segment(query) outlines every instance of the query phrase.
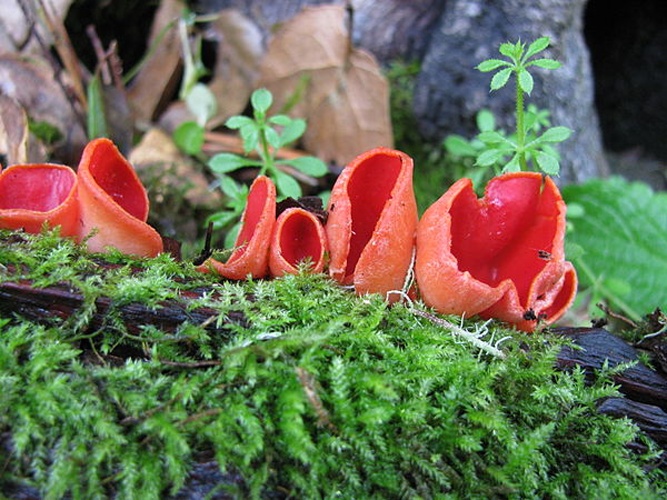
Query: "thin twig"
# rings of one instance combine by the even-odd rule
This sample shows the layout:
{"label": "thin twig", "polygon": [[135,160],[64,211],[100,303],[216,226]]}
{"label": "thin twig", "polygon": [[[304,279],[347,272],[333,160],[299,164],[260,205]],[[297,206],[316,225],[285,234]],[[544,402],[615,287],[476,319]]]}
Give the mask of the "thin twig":
{"label": "thin twig", "polygon": [[481,339],[481,337],[485,332],[486,326],[482,327],[481,332],[472,333],[453,323],[427,312],[415,308],[411,308],[413,313],[426,319],[437,325],[449,330],[454,334],[462,338],[471,343],[476,347],[485,352],[501,359],[505,359],[505,354],[499,349],[496,346],[506,338],[501,339],[493,345]]}

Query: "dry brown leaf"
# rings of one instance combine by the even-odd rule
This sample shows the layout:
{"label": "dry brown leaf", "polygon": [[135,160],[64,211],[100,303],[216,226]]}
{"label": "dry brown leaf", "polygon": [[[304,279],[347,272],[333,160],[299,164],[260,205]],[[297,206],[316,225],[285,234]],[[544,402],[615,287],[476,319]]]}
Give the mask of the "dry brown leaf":
{"label": "dry brown leaf", "polygon": [[25,111],[29,119],[37,122],[44,121],[57,128],[62,134],[64,138],[63,143],[65,149],[57,152],[56,156],[60,156],[59,160],[66,163],[74,163],[78,162],[81,151],[87,140],[84,130],[74,109],[73,104],[56,81],[52,68],[37,56],[31,56],[28,60],[15,55],[5,54],[0,56],[0,93],[16,100]]}
{"label": "dry brown leaf", "polygon": [[39,9],[45,8],[52,19],[58,19],[62,24],[73,0],[48,0],[43,2],[43,6],[39,6],[35,0],[2,0],[2,14],[0,18],[0,52],[20,52],[24,54],[43,53],[43,48],[39,43],[32,30],[35,29],[47,47],[53,43],[53,36],[49,29],[41,23],[32,23],[39,18]]}
{"label": "dry brown leaf", "polygon": [[15,99],[0,94],[0,152],[4,157],[2,160],[3,166],[27,162],[27,148],[29,135],[27,118],[25,112]]}
{"label": "dry brown leaf", "polygon": [[218,109],[216,115],[210,121],[209,126],[212,128],[223,123],[229,117],[241,113],[247,105],[251,93],[256,84],[259,74],[259,63],[264,51],[262,44],[262,35],[257,25],[239,11],[234,9],[225,9],[217,13],[216,17],[207,31],[207,38],[217,41],[217,53],[213,79],[208,85],[216,98]]}
{"label": "dry brown leaf", "polygon": [[128,156],[128,160],[134,165],[138,172],[147,169],[154,169],[153,174],[159,174],[154,170],[158,170],[160,175],[163,180],[162,184],[168,184],[180,190],[185,191],[184,196],[194,207],[212,208],[220,205],[220,192],[209,190],[208,181],[203,173],[195,168],[194,162],[184,156],[177,147],[168,134],[157,128],[151,128],[143,136],[141,140]]}
{"label": "dry brown leaf", "polygon": [[326,161],[344,165],[364,151],[379,146],[393,147],[393,136],[389,112],[389,85],[374,57],[363,50],[351,48],[346,24],[346,13],[343,5],[324,5],[315,7],[308,7],[287,22],[269,43],[267,52],[262,62],[260,84],[270,90],[274,97],[274,109],[282,109],[296,94],[301,93],[297,104],[288,112],[308,120],[308,129],[303,138],[305,149]]}
{"label": "dry brown leaf", "polygon": [[163,31],[167,30],[159,44],[155,47],[154,51],[128,87],[127,95],[136,120],[140,122],[151,122],[163,101],[171,97],[179,79],[182,60],[176,20],[178,19],[185,7],[184,0],[162,0],[154,18],[148,42],[148,47],[153,47],[156,39]]}

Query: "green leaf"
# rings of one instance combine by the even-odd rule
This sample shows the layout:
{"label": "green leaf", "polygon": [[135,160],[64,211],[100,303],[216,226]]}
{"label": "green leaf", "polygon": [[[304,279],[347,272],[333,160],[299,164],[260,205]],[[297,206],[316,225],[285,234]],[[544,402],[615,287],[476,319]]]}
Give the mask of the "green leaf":
{"label": "green leaf", "polygon": [[328,172],[328,167],[323,161],[316,157],[310,156],[304,156],[302,157],[294,158],[289,160],[285,160],[280,162],[291,166],[305,174],[314,177],[320,177],[326,175]]}
{"label": "green leaf", "polygon": [[268,121],[269,123],[285,127],[286,126],[290,126],[288,125],[294,120],[287,115],[281,114],[277,114],[279,115],[274,115],[269,118]]}
{"label": "green leaf", "polygon": [[515,44],[508,42],[501,44],[499,48],[499,52],[503,55],[515,61],[519,58],[522,51],[522,45],[520,41],[517,41]]}
{"label": "green leaf", "polygon": [[499,162],[505,154],[503,150],[497,149],[487,149],[478,155],[477,159],[475,164],[479,166],[486,167],[491,166]]}
{"label": "green leaf", "polygon": [[490,86],[491,90],[497,90],[505,86],[509,80],[512,73],[512,68],[505,68],[505,69],[498,71],[492,78]]}
{"label": "green leaf", "polygon": [[259,136],[260,138],[259,130],[254,121],[250,122],[252,123],[242,126],[239,130],[243,143],[244,151],[248,153],[254,150],[258,147],[259,143]]}
{"label": "green leaf", "polygon": [[448,135],[444,141],[444,146],[447,152],[458,157],[475,157],[478,153],[477,149],[472,145],[470,141],[459,135]]}
{"label": "green leaf", "polygon": [[507,66],[511,64],[506,61],[498,59],[487,59],[479,64],[476,68],[477,69],[482,72],[488,72],[493,71],[500,68],[500,67]]}
{"label": "green leaf", "polygon": [[272,128],[268,127],[264,129],[264,136],[268,144],[273,148],[278,149],[281,147],[281,143],[280,136],[276,130]]}
{"label": "green leaf", "polygon": [[521,167],[518,154],[515,154],[507,164],[503,167],[502,172],[504,173],[519,172],[521,169]]}
{"label": "green leaf", "polygon": [[219,175],[219,181],[220,189],[228,196],[233,199],[243,199],[247,197],[248,189],[245,185],[240,184],[231,177],[223,174]]}
{"label": "green leaf", "polygon": [[302,119],[294,119],[289,122],[281,132],[279,142],[281,147],[282,147],[295,141],[303,135],[306,130],[306,121]]}
{"label": "green leaf", "polygon": [[180,124],[173,132],[173,140],[178,147],[188,155],[196,155],[201,152],[204,141],[204,128],[194,121],[187,121]]}
{"label": "green leaf", "polygon": [[568,139],[572,134],[572,130],[566,127],[562,126],[556,126],[548,129],[538,138],[539,143],[540,142],[555,143],[564,141]]}
{"label": "green leaf", "polygon": [[251,96],[251,104],[254,110],[264,116],[268,110],[271,106],[273,99],[272,94],[266,88],[261,88],[254,91]]}
{"label": "green leaf", "polygon": [[478,139],[486,144],[495,145],[495,144],[510,143],[509,139],[503,135],[499,132],[494,130],[482,132],[477,135]]}
{"label": "green leaf", "polygon": [[560,167],[558,158],[546,153],[543,151],[538,151],[535,160],[538,166],[545,174],[553,176],[559,176]]}
{"label": "green leaf", "polygon": [[550,39],[547,37],[541,37],[536,40],[530,44],[525,54],[525,60],[544,50],[548,47],[550,43]]}
{"label": "green leaf", "polygon": [[107,137],[108,133],[105,112],[102,86],[99,75],[96,73],[90,82],[87,88],[87,98],[88,102],[87,119],[87,133],[90,140],[101,137]]}
{"label": "green leaf", "polygon": [[234,130],[239,129],[243,127],[250,126],[255,126],[255,121],[248,117],[240,115],[235,115],[237,116],[233,116],[226,120],[225,125],[228,128]]}
{"label": "green leaf", "polygon": [[218,153],[209,160],[208,165],[212,171],[219,174],[228,173],[244,167],[255,166],[259,165],[258,161],[246,158],[230,153]]}
{"label": "green leaf", "polygon": [[533,65],[545,69],[553,70],[557,69],[561,67],[561,63],[555,60],[546,58],[538,59],[529,62],[526,66]]}
{"label": "green leaf", "polygon": [[518,73],[517,77],[518,79],[518,83],[520,87],[526,94],[530,94],[533,89],[534,81],[532,76],[529,72],[522,68]]}
{"label": "green leaf", "polygon": [[213,93],[207,86],[201,83],[196,83],[187,94],[185,101],[188,108],[195,116],[197,123],[203,127],[207,123],[209,119],[213,117],[217,111],[217,102]]}
{"label": "green leaf", "polygon": [[495,116],[490,110],[486,109],[482,109],[477,113],[476,118],[476,124],[479,130],[483,132],[494,130],[496,126]]}
{"label": "green leaf", "polygon": [[298,182],[291,176],[279,170],[276,170],[275,177],[276,188],[281,195],[285,197],[290,197],[297,199],[302,196],[302,191],[300,186]]}
{"label": "green leaf", "polygon": [[570,205],[581,207],[586,216],[567,218],[574,229],[567,234],[570,240],[584,249],[585,255],[574,263],[577,268],[580,281],[583,287],[592,287],[601,279],[628,283],[632,292],[622,298],[609,298],[612,306],[620,308],[624,314],[636,319],[658,307],[667,308],[667,211],[667,192],[653,192],[646,184],[638,182],[631,183],[621,178],[614,177],[606,180],[592,180],[582,184],[565,186],[562,191],[565,201]]}

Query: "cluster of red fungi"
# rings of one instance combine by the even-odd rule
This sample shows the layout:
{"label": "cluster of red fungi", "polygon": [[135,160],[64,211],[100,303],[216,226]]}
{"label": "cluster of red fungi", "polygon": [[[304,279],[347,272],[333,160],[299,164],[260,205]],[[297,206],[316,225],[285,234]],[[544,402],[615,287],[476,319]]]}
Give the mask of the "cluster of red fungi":
{"label": "cluster of red fungi", "polygon": [[[275,277],[303,271],[303,261],[309,262],[311,272],[327,272],[337,283],[353,287],[358,294],[379,293],[391,298],[398,291],[418,298],[441,313],[497,319],[529,332],[557,321],[568,310],[576,294],[577,278],[573,265],[564,256],[565,204],[556,185],[548,176],[527,172],[500,175],[488,182],[483,198],[478,198],[469,179],[458,180],[419,218],[412,184],[413,161],[406,153],[388,148],[377,148],[361,154],[345,167],[333,186],[328,206],[326,223],[305,208],[291,207],[276,215],[276,189],[270,178],[260,175],[252,183],[235,248],[224,263],[210,257],[196,269],[234,280]],[[68,166],[49,164],[12,165],[0,172],[0,228],[40,232],[45,225],[60,226],[61,234],[85,243],[91,252],[102,252],[111,247],[132,255],[151,257],[163,252],[162,238],[147,222],[149,207],[146,191],[131,165],[108,139],[95,139],[86,146],[76,172]],[[415,284],[406,284],[409,273],[414,272]]]}

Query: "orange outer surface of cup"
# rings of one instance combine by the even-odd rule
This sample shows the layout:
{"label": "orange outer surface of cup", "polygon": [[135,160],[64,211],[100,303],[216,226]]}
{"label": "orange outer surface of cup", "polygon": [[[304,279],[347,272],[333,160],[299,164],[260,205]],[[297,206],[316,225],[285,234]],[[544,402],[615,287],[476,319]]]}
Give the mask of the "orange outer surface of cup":
{"label": "orange outer surface of cup", "polygon": [[412,259],[418,216],[412,181],[413,159],[403,152],[387,148],[376,148],[361,154],[345,167],[335,183],[329,200],[326,232],[330,253],[329,273],[332,278],[343,285],[353,285],[358,294],[371,293],[385,294],[391,290],[402,290]]}
{"label": "orange outer surface of cup", "polygon": [[519,172],[499,176],[489,181],[483,199],[477,199],[469,179],[460,179],[424,213],[418,227],[415,272],[420,294],[425,303],[442,313],[493,318],[505,321],[524,331],[533,331],[537,325],[548,325],[560,318],[570,306],[576,293],[577,281],[573,266],[564,260],[565,203],[552,180],[537,173]]}
{"label": "orange outer surface of cup", "polygon": [[269,251],[272,233],[276,218],[276,189],[274,184],[268,177],[260,175],[253,182],[249,190],[247,204],[242,217],[242,226],[235,243],[235,248],[228,260],[224,263],[211,258],[196,268],[200,271],[207,272],[213,270],[226,279],[241,280],[248,278],[263,278],[268,275],[269,267]]}
{"label": "orange outer surface of cup", "polygon": [[99,138],[89,142],[85,148],[78,167],[79,189],[79,207],[81,219],[79,233],[80,239],[86,239],[87,248],[93,252],[103,252],[109,247],[113,247],[124,253],[145,257],[153,257],[163,251],[162,237],[146,222],[148,217],[149,203],[146,191],[132,166],[109,139]]}
{"label": "orange outer surface of cup", "polygon": [[277,277],[287,274],[297,274],[299,270],[298,265],[306,259],[312,264],[308,272],[319,273],[324,269],[327,246],[326,237],[322,223],[313,213],[301,208],[289,208],[278,216],[273,232],[269,257],[270,276]]}
{"label": "orange outer surface of cup", "polygon": [[60,235],[65,236],[77,236],[78,229],[77,177],[73,170],[65,165],[48,164],[19,164],[8,167],[0,173],[0,229],[23,229],[30,233],[39,233],[45,223],[52,228],[60,225]]}

